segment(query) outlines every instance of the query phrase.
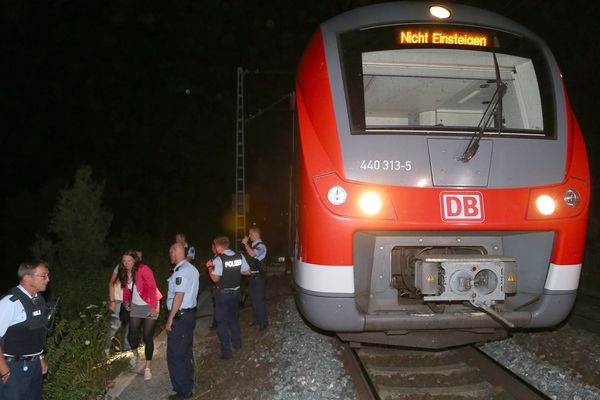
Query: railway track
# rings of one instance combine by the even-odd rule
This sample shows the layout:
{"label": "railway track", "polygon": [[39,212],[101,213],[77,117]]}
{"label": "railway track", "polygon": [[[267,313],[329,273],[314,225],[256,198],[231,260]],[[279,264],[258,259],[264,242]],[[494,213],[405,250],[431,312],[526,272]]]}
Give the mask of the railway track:
{"label": "railway track", "polygon": [[449,399],[528,399],[547,399],[548,397],[488,357],[472,346],[467,346],[440,351],[427,351],[409,350],[387,347],[367,346],[355,347],[347,346],[345,360],[350,369],[360,399],[379,399],[384,400],[407,399],[413,400],[428,399],[442,400]]}

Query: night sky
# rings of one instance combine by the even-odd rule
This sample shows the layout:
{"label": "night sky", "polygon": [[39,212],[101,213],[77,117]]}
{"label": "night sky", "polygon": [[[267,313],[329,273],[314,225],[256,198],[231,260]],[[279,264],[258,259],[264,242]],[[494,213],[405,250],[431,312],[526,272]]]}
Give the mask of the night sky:
{"label": "night sky", "polygon": [[[59,190],[71,184],[76,169],[84,163],[92,167],[96,179],[106,180],[105,205],[114,214],[112,232],[123,230],[149,232],[168,241],[176,230],[183,230],[201,248],[217,233],[225,232],[234,188],[236,66],[259,72],[246,75],[245,116],[259,115],[246,124],[246,171],[251,210],[249,220],[265,226],[265,238],[275,252],[284,253],[287,221],[287,172],[291,116],[285,96],[293,90],[293,74],[305,45],[319,23],[343,11],[377,1],[270,1],[216,0],[164,2],[119,1],[5,1],[2,7],[2,89],[0,93],[3,126],[0,141],[2,174],[0,196],[2,209],[0,262],[5,270],[14,271],[22,259],[27,258],[36,233],[44,233]],[[510,0],[496,2],[462,1],[495,11],[523,24],[545,39],[559,61],[572,105],[586,138],[593,174],[599,167],[593,156],[600,150],[592,119],[597,116],[599,54],[597,41],[600,36],[597,7],[593,1],[552,1]]]}

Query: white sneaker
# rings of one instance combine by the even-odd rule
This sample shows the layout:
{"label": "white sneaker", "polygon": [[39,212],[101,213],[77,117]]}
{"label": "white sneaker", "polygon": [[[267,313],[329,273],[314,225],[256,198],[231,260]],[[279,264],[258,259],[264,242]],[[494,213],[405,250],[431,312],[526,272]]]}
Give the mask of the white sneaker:
{"label": "white sneaker", "polygon": [[145,368],[144,373],[144,380],[148,380],[152,379],[152,375],[151,370],[150,368]]}
{"label": "white sneaker", "polygon": [[139,361],[139,357],[137,357],[134,355],[133,354],[129,361],[130,368],[132,369],[136,369],[137,366]]}

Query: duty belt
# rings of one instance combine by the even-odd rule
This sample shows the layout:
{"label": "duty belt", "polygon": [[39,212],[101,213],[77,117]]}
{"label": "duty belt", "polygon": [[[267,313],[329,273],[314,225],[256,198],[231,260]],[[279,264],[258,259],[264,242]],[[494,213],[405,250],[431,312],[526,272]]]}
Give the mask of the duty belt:
{"label": "duty belt", "polygon": [[8,355],[4,355],[6,362],[11,362],[26,361],[33,360],[40,357],[41,354],[35,354],[37,355],[18,356]]}
{"label": "duty belt", "polygon": [[238,291],[239,291],[240,288],[238,287],[236,288],[220,288],[219,291],[225,293],[234,293]]}

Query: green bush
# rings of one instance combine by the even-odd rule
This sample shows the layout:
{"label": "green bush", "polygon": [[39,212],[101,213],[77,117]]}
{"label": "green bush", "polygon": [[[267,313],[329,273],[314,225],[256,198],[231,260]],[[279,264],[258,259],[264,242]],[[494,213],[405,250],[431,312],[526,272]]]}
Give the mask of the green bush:
{"label": "green bush", "polygon": [[109,381],[121,370],[125,368],[126,362],[107,363],[103,356],[102,351],[109,322],[106,306],[99,306],[91,305],[79,313],[79,316],[71,319],[59,319],[48,339],[46,350],[49,372],[45,380],[44,389],[44,400],[73,400],[92,399],[104,392]]}
{"label": "green bush", "polygon": [[[109,230],[112,214],[102,206],[104,182],[92,180],[92,169],[83,165],[76,173],[73,185],[62,190],[50,218],[50,222],[46,233],[38,236],[32,247],[33,255],[50,262],[51,282],[44,297],[55,300],[60,297],[58,317],[53,331],[49,337],[47,346],[49,373],[45,379],[44,396],[46,400],[92,399],[104,393],[107,385],[119,372],[127,368],[127,363],[124,359],[108,364],[102,352],[109,321],[106,306],[108,280],[123,251],[129,248],[140,249],[144,252],[144,261],[153,268],[159,289],[166,295],[166,279],[169,273],[168,246],[163,244],[161,239],[149,233],[131,232],[126,230],[109,238]],[[156,331],[157,335],[161,331],[166,319],[166,313],[163,309]],[[89,306],[82,310],[86,304],[103,304],[102,306]]]}

